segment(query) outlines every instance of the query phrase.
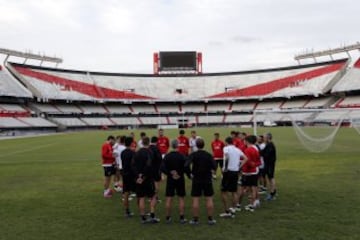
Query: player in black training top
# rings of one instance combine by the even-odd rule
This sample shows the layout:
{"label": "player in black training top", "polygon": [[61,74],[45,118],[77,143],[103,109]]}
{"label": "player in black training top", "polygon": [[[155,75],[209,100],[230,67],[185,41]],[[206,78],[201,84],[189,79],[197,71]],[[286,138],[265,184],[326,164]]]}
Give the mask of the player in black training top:
{"label": "player in black training top", "polygon": [[[142,143],[143,147],[138,150],[135,154],[132,163],[132,167],[135,177],[136,181],[136,193],[138,200],[138,204],[141,217],[141,223],[157,223],[161,221],[155,217],[155,210],[156,202],[155,191],[155,187],[153,175],[153,155],[149,147],[149,143],[150,141],[148,137],[144,137]],[[150,198],[150,219],[147,219],[145,215],[145,197]]]}
{"label": "player in black training top", "polygon": [[270,189],[270,192],[268,196],[267,195],[267,200],[273,200],[276,196],[276,188],[274,174],[275,176],[275,165],[277,156],[276,155],[276,148],[272,140],[273,138],[271,133],[267,133],[264,137],[265,143],[265,147],[261,152],[261,154],[264,160],[264,170],[268,181],[268,185]]}
{"label": "player in black training top", "polygon": [[193,218],[190,222],[190,224],[199,224],[199,201],[201,196],[205,196],[206,201],[206,205],[208,217],[208,224],[211,225],[215,224],[217,222],[213,218],[213,213],[214,209],[213,198],[214,193],[212,181],[212,174],[216,167],[216,163],[213,158],[211,154],[203,150],[205,144],[203,139],[200,138],[196,140],[196,144],[198,151],[194,152],[190,155],[188,160],[185,166],[187,167],[191,166],[192,182],[192,188],[191,193],[193,201],[192,200]]}
{"label": "player in black training top", "polygon": [[123,194],[124,202],[123,202],[125,209],[125,216],[130,218],[134,214],[130,211],[129,206],[129,195],[133,192],[135,191],[135,178],[134,174],[132,170],[132,160],[134,156],[135,152],[132,150],[131,146],[133,142],[133,138],[131,137],[126,137],[124,141],[125,145],[126,148],[122,151],[121,155],[122,167],[122,172],[121,172],[123,180]]}
{"label": "player in black training top", "polygon": [[154,135],[151,139],[151,143],[149,147],[153,155],[152,168],[153,173],[153,178],[155,182],[155,196],[158,202],[160,202],[158,195],[161,180],[161,170],[160,170],[162,162],[162,155],[157,146],[158,138],[155,136]]}
{"label": "player in black training top", "polygon": [[163,173],[167,175],[166,188],[166,222],[169,223],[172,221],[171,216],[172,201],[175,194],[179,197],[179,207],[180,223],[183,224],[187,222],[184,216],[185,206],[185,202],[184,198],[186,194],[185,187],[185,181],[184,174],[185,172],[190,179],[190,169],[185,169],[186,157],[182,154],[178,152],[178,140],[175,139],[171,141],[171,146],[173,150],[169,153],[165,155],[163,162],[162,169]]}

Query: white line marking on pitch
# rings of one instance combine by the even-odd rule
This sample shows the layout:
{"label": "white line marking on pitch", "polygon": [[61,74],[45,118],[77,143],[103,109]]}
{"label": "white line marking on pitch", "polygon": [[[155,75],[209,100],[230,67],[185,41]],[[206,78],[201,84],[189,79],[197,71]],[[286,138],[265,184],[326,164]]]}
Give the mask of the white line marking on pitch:
{"label": "white line marking on pitch", "polygon": [[51,143],[49,144],[41,145],[36,147],[25,149],[17,151],[13,151],[5,154],[0,155],[0,158],[14,155],[22,153],[34,151],[39,149],[46,148],[53,145],[56,145],[56,143]]}

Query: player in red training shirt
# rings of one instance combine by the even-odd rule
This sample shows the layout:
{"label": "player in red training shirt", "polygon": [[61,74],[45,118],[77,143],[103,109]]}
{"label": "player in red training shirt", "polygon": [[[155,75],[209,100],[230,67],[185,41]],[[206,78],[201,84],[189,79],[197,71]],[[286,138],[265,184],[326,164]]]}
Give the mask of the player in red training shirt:
{"label": "player in red training shirt", "polygon": [[130,147],[131,150],[136,151],[137,149],[137,143],[135,139],[135,135],[132,131],[130,134],[130,136],[133,140],[133,141]]}
{"label": "player in red training shirt", "polygon": [[[243,175],[241,180],[242,184],[239,190],[239,204],[241,203],[242,197],[247,193],[245,192],[250,192],[251,196],[250,200],[250,204],[245,207],[245,210],[254,211],[256,206],[258,179],[259,167],[261,163],[260,154],[259,150],[256,146],[257,137],[252,135],[245,137],[245,143],[247,147],[244,152],[247,158],[241,162],[241,167]],[[241,208],[240,204],[238,207]]]}
{"label": "player in red training shirt", "polygon": [[238,148],[239,149],[244,152],[244,151],[246,147],[244,140],[244,139],[246,136],[246,134],[235,131],[232,131],[231,134],[233,141],[234,146]]}
{"label": "player in red training shirt", "polygon": [[115,144],[115,140],[114,136],[109,136],[106,141],[102,146],[102,165],[104,169],[104,197],[107,198],[112,197],[112,190],[110,189],[111,175],[112,177],[115,173],[115,159],[113,151],[113,145]]}
{"label": "player in red training shirt", "polygon": [[164,135],[164,131],[163,129],[159,129],[158,133],[158,137],[157,146],[159,150],[162,155],[162,159],[166,155],[169,149],[169,138],[165,136]]}
{"label": "player in red training shirt", "polygon": [[214,135],[214,139],[211,144],[212,149],[213,157],[216,162],[216,169],[214,175],[213,173],[213,178],[216,179],[216,173],[219,166],[221,170],[223,167],[223,160],[224,162],[223,155],[223,149],[225,146],[224,142],[221,140],[220,139],[220,135],[219,133],[215,133]]}
{"label": "player in red training shirt", "polygon": [[180,130],[179,133],[179,135],[177,139],[178,141],[178,152],[186,156],[188,156],[190,147],[189,140],[185,135],[185,131],[184,130]]}

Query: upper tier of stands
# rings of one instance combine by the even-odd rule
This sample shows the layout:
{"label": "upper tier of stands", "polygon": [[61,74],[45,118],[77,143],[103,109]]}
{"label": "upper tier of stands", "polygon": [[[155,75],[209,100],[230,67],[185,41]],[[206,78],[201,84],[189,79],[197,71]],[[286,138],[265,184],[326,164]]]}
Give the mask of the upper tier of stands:
{"label": "upper tier of stands", "polygon": [[355,63],[346,73],[342,79],[332,88],[332,92],[344,92],[349,91],[360,90],[360,57]]}
{"label": "upper tier of stands", "polygon": [[[335,61],[273,69],[228,73],[205,74],[196,76],[158,76],[141,74],[118,74],[87,72],[46,68],[15,64],[9,64],[9,68],[29,89],[33,89],[34,95],[39,98],[46,99],[71,100],[107,100],[122,101],[126,100],[139,101],[160,100],[169,101],[185,101],[211,99],[239,99],[284,97],[310,95],[320,95],[329,91],[334,84],[340,79],[349,61],[345,59]],[[188,108],[201,112],[205,112],[205,106],[195,105]],[[133,112],[145,112],[153,110],[151,104],[145,109],[132,109]],[[183,109],[174,109],[177,113]]]}
{"label": "upper tier of stands", "polygon": [[32,93],[23,86],[15,79],[7,73],[4,69],[0,69],[0,96],[20,97],[28,98],[32,98]]}

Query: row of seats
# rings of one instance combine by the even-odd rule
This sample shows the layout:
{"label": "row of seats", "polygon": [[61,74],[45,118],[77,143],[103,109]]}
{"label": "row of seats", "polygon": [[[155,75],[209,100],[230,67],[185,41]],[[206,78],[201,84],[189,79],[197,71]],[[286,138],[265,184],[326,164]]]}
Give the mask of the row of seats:
{"label": "row of seats", "polygon": [[[19,128],[42,127],[56,127],[60,125],[71,127],[102,126],[123,126],[146,125],[186,124],[232,124],[251,123],[254,119],[253,114],[242,114],[240,115],[220,115],[200,116],[196,117],[192,116],[188,117],[181,116],[175,117],[115,117],[110,118],[102,117],[85,117],[81,118],[69,117],[55,117],[50,119],[51,121],[38,117],[0,117],[0,128]],[[345,110],[340,112],[326,111],[318,113],[307,112],[301,113],[278,113],[258,114],[254,117],[257,122],[264,122],[268,121],[272,122],[289,121],[293,120],[298,121],[327,121],[329,122],[338,121],[343,118],[350,120],[353,119],[360,119],[360,110]]]}
{"label": "row of seats", "polygon": [[20,117],[16,118],[12,117],[0,117],[0,128],[20,128],[39,127],[56,127],[57,125],[45,119],[38,117]]}
{"label": "row of seats", "polygon": [[283,109],[302,108],[316,108],[327,107],[335,100],[329,96],[324,98],[317,98],[309,100],[304,99],[302,100],[290,100],[284,101],[282,100],[258,102],[210,103],[171,104],[142,104],[127,105],[123,104],[89,105],[67,104],[42,104],[38,103],[32,104],[30,106],[40,112],[44,112],[54,114],[69,114],[73,113],[98,114],[136,114],[141,113],[145,114],[174,113],[203,113],[210,112],[208,113],[224,112],[249,112],[255,110]]}

